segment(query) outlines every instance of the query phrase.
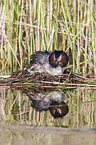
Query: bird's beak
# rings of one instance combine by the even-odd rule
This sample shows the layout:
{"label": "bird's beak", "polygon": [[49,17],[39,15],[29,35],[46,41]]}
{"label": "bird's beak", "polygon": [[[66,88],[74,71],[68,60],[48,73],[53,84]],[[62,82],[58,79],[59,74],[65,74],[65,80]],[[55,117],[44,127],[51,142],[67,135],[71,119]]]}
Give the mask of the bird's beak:
{"label": "bird's beak", "polygon": [[55,61],[59,62],[61,59],[61,57],[59,57],[52,62],[57,62]]}

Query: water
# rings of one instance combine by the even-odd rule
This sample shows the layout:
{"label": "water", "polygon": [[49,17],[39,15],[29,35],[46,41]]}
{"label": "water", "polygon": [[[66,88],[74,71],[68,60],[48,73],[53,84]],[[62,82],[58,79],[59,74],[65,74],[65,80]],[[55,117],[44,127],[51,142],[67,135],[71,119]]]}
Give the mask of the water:
{"label": "water", "polygon": [[[1,85],[0,90],[0,144],[5,145],[9,144],[9,145],[13,144],[15,145],[19,144],[26,145],[26,144],[33,145],[37,144],[52,145],[50,144],[56,145],[60,144],[61,145],[66,144],[70,145],[85,144],[90,145],[95,145],[96,143],[96,125],[95,121],[96,115],[96,92],[94,89],[86,87],[78,87],[74,89],[68,90],[62,90],[58,89],[54,90],[50,90],[46,89],[46,91],[38,90],[32,90],[31,86],[25,87],[26,86],[12,88],[12,86],[10,87],[2,87]],[[54,118],[50,112],[49,108],[52,107],[52,103],[51,103],[54,99],[59,102],[63,100],[65,107],[67,107],[67,111],[63,117],[54,119]],[[37,110],[35,109],[39,110],[41,111],[35,111]],[[66,112],[66,108],[65,109]]]}
{"label": "water", "polygon": [[[31,126],[46,127],[59,127],[75,129],[78,128],[94,128],[96,127],[95,122],[96,114],[95,109],[96,111],[96,101],[95,96],[96,98],[96,92],[94,89],[85,87],[79,87],[75,89],[71,90],[63,91],[65,90],[48,91],[42,92],[40,89],[40,92],[35,92],[29,87],[22,90],[17,90],[13,88],[7,87],[0,87],[0,123],[2,124],[12,125],[14,124]],[[58,118],[54,119],[54,117],[53,117],[48,109],[49,106],[51,106],[49,102],[48,97],[50,98],[51,95],[51,99],[55,97],[58,101],[58,97],[62,96],[61,99],[62,100],[63,99],[64,101],[68,106],[69,111],[66,115],[61,118]],[[35,105],[33,104],[32,99],[30,101],[30,95],[34,100],[38,100],[37,102],[35,101]],[[43,103],[43,109],[39,107],[39,109],[38,108],[38,106],[41,106]],[[42,109],[40,111],[40,112],[37,110]],[[57,92],[57,97],[56,95]],[[45,107],[45,112],[44,110]],[[42,103],[41,101],[42,99]]]}

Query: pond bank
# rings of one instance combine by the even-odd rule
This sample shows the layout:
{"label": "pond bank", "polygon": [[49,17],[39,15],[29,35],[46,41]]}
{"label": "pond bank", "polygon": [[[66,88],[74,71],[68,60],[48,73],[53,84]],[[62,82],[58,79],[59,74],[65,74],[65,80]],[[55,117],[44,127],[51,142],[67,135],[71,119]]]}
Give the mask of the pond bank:
{"label": "pond bank", "polygon": [[91,145],[89,144],[93,145],[96,144],[96,129],[70,129],[66,128],[50,127],[39,127],[19,126],[4,125],[0,125],[0,145],[34,145],[43,145],[41,144],[48,145],[59,145],[57,144],[64,145],[75,145],[79,144],[86,145],[84,144]]}

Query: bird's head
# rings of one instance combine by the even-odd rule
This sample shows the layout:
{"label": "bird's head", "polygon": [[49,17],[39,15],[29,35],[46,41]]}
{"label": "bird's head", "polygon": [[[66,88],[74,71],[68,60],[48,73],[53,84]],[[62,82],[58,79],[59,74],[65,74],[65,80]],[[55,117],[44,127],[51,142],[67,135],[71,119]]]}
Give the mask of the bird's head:
{"label": "bird's head", "polygon": [[68,63],[69,58],[67,54],[65,52],[61,51],[56,51],[56,50],[50,54],[49,60],[49,64],[53,67],[58,67],[58,65],[62,67],[62,68],[65,67]]}
{"label": "bird's head", "polygon": [[58,104],[58,103],[54,101],[53,103],[52,101],[52,105],[51,103],[49,108],[51,115],[55,118],[60,118],[61,116],[61,118],[67,114],[69,110],[68,105],[64,102],[62,102]]}

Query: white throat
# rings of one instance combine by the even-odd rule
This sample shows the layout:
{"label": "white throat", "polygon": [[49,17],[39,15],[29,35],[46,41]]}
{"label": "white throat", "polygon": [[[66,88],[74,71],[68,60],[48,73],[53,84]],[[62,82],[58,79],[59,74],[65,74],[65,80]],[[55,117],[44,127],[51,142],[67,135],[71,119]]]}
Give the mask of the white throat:
{"label": "white throat", "polygon": [[63,73],[63,68],[62,68],[59,66],[55,68],[48,64],[47,63],[44,67],[45,71],[46,72],[52,75],[62,75]]}

